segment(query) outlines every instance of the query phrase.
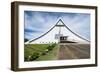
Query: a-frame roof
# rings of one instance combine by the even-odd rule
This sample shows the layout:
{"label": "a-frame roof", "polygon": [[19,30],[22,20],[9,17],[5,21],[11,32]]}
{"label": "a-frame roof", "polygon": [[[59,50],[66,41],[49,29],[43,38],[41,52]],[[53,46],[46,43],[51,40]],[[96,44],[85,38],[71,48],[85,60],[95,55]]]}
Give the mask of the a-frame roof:
{"label": "a-frame roof", "polygon": [[[29,40],[28,43],[30,43],[44,36],[50,32],[54,27],[64,27],[70,31],[72,33],[79,38],[80,38],[88,42],[90,42],[90,41],[82,37],[78,34],[77,34],[74,32],[66,25],[64,23],[60,18],[55,25],[48,31],[42,35],[34,39]],[[25,43],[27,43],[26,41]]]}

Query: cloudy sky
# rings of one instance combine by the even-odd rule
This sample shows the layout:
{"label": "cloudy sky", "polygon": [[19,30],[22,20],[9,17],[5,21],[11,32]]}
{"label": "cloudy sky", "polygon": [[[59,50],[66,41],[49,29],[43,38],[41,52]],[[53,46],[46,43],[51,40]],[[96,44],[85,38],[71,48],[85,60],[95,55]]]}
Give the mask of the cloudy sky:
{"label": "cloudy sky", "polygon": [[80,13],[69,13],[65,12],[67,13],[62,12],[64,13],[60,12],[49,12],[33,11],[24,11],[24,20],[25,24],[24,22],[25,27],[24,28],[24,32],[25,38],[30,39],[28,40],[33,39],[34,39],[40,36],[46,32],[56,24],[59,19],[63,19],[61,20],[73,31],[85,38],[89,40],[90,40],[90,14]]}

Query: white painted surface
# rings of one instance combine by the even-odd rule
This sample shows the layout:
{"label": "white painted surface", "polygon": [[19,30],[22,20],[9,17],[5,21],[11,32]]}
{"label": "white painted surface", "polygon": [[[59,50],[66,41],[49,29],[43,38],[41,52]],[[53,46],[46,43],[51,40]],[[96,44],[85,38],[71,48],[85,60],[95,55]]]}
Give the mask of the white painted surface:
{"label": "white painted surface", "polygon": [[[54,8],[50,7],[43,7],[37,6],[39,7],[33,6],[35,7],[30,6],[26,6],[28,7],[22,5],[20,6],[19,7],[19,32],[20,30],[19,35],[19,67],[21,68],[34,67],[32,66],[37,67],[42,67],[53,66],[57,66],[66,65],[64,64],[69,65],[76,65],[89,64],[93,63],[94,65],[95,61],[95,41],[94,37],[95,39],[94,33],[95,35],[95,27],[94,29],[95,25],[95,21],[94,21],[95,19],[94,10],[80,9],[75,8],[75,9],[70,8],[66,9],[67,8],[61,8],[61,9],[57,7]],[[45,61],[37,62],[39,61],[31,62],[33,61],[29,62],[24,62],[24,38],[23,40],[24,34],[24,20],[23,18],[24,14],[24,10],[27,10],[25,9],[32,10],[40,10],[38,9],[45,11],[53,11],[51,12],[57,11],[64,12],[62,11],[66,12],[64,11],[72,12],[70,11],[77,13],[77,12],[84,13],[90,13],[90,17],[91,21],[90,20],[91,26],[90,25],[91,30],[89,31],[93,32],[91,34],[92,37],[91,42],[92,45],[90,46],[92,47],[90,51],[91,51],[90,54],[91,52],[91,57],[90,59],[86,59],[82,60],[84,59],[79,60],[81,59],[75,60],[68,60],[64,61],[66,60],[58,61]],[[54,37],[57,32],[59,33],[59,29],[58,27],[54,27],[54,29],[46,35],[45,36],[40,38],[41,39],[37,39],[37,40],[32,42],[31,44],[33,43],[34,45],[35,43],[38,44],[41,42],[44,42],[45,43],[49,41],[52,42],[58,42],[58,40],[55,40]],[[69,40],[72,40],[73,37],[77,42],[87,42],[83,40],[80,40],[82,39],[76,37],[74,34],[70,33],[70,31],[69,31],[65,27],[61,28],[62,29],[61,32],[65,37],[67,33],[67,37],[68,36],[72,37],[67,39]],[[57,23],[59,21],[58,19]]]}

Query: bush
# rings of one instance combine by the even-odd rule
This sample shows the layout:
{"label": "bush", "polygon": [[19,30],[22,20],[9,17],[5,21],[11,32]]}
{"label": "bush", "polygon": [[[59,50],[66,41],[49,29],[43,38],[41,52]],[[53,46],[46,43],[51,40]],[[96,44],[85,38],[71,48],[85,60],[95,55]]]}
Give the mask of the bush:
{"label": "bush", "polygon": [[28,57],[25,56],[25,59],[23,60],[28,61]]}
{"label": "bush", "polygon": [[35,52],[31,55],[30,60],[31,61],[33,61],[37,59],[40,55],[38,52]]}
{"label": "bush", "polygon": [[48,51],[54,50],[52,49],[54,48],[56,44],[53,44],[47,47]]}

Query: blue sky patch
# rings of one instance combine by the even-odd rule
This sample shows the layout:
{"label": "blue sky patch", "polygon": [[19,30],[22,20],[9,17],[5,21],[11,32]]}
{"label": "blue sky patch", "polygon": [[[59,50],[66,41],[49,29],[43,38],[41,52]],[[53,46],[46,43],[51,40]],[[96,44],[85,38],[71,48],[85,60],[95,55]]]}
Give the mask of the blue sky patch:
{"label": "blue sky patch", "polygon": [[53,26],[54,26],[59,19],[62,19],[65,24],[73,31],[77,33],[78,33],[78,34],[83,36],[89,40],[90,40],[90,14],[84,13],[75,13],[59,12],[50,12],[34,11],[24,11],[24,20],[25,24],[24,22],[25,27],[24,28],[24,32],[25,38],[30,39],[28,40],[38,37],[44,33]]}

